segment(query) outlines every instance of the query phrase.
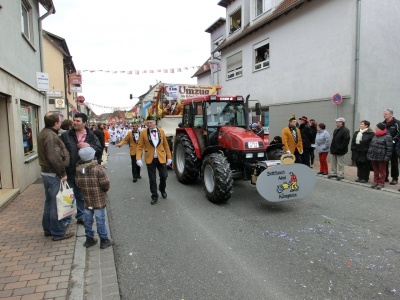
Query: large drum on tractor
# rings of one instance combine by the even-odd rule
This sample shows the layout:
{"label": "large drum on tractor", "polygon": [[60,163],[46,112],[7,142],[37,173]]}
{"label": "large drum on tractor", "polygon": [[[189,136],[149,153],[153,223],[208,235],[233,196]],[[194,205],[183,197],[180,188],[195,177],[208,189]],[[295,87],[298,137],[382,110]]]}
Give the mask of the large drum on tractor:
{"label": "large drum on tractor", "polygon": [[[173,146],[174,169],[179,182],[186,184],[194,183],[202,179],[206,196],[212,203],[223,203],[229,200],[233,191],[233,179],[250,180],[256,187],[261,196],[270,201],[282,201],[303,198],[311,192],[315,184],[315,173],[305,165],[293,163],[293,155],[285,154],[281,148],[277,150],[277,146],[270,147],[274,151],[270,151],[261,138],[248,128],[248,109],[249,97],[218,95],[203,95],[184,100],[182,118],[176,130]],[[269,159],[268,153],[273,153],[274,160]]]}

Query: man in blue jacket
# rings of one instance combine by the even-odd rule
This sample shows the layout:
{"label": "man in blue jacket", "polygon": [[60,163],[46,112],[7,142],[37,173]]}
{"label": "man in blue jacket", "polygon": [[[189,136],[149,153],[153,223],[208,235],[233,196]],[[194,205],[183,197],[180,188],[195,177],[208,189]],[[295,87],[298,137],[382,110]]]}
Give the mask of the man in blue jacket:
{"label": "man in blue jacket", "polygon": [[96,136],[87,126],[88,116],[83,113],[78,113],[74,115],[73,122],[73,128],[63,133],[61,137],[70,155],[70,163],[68,167],[66,167],[66,172],[68,177],[67,181],[71,188],[73,188],[74,193],[77,205],[77,213],[76,218],[78,224],[84,224],[84,217],[85,213],[83,193],[80,188],[75,185],[76,166],[79,159],[78,152],[80,148],[91,147],[96,151],[96,154],[102,154],[102,148],[99,140]]}

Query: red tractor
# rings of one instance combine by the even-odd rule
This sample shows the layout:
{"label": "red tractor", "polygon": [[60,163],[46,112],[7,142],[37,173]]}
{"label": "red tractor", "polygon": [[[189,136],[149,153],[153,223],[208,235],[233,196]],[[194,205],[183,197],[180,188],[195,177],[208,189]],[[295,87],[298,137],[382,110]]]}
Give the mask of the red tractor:
{"label": "red tractor", "polygon": [[206,195],[209,200],[214,203],[222,203],[228,201],[233,191],[233,179],[251,180],[254,185],[257,177],[266,167],[261,161],[266,161],[266,146],[261,138],[248,128],[248,96],[246,99],[240,96],[204,95],[187,99],[183,103],[183,112],[182,121],[176,131],[173,150],[175,174],[181,183],[194,183],[201,177],[203,181]]}

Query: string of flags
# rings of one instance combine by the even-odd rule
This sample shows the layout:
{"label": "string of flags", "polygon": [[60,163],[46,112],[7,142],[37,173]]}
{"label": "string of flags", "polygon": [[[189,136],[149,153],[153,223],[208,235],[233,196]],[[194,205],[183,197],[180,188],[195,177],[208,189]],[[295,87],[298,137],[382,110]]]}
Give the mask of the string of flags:
{"label": "string of flags", "polygon": [[86,104],[88,108],[93,109],[91,108],[92,106],[105,109],[122,110],[120,111],[127,110],[131,110],[134,106],[135,105],[125,106],[109,106],[99,105],[91,102],[85,101],[85,106]]}
{"label": "string of flags", "polygon": [[130,75],[150,74],[157,73],[170,73],[181,72],[186,71],[190,69],[198,70],[200,69],[204,70],[208,70],[216,68],[220,68],[220,64],[214,65],[216,64],[205,64],[202,66],[183,67],[177,68],[158,69],[134,70],[84,70],[80,70],[79,69],[78,74],[86,72],[94,73],[95,72],[112,73],[110,74],[124,73]]}

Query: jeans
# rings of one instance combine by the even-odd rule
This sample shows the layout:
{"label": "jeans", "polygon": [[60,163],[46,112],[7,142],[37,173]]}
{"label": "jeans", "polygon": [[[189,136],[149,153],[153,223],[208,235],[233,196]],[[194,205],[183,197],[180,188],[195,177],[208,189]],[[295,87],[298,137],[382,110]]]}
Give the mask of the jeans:
{"label": "jeans", "polygon": [[79,220],[84,220],[85,210],[84,203],[84,199],[82,190],[75,184],[75,177],[71,177],[73,178],[68,178],[67,181],[69,185],[73,190],[77,205],[77,210],[76,219]]}
{"label": "jeans", "polygon": [[154,158],[151,164],[147,164],[147,166],[148,176],[150,181],[150,185],[151,197],[153,198],[157,198],[158,196],[157,190],[156,171],[158,168],[160,180],[159,189],[160,192],[165,192],[166,186],[166,180],[168,176],[167,168],[165,163],[161,164],[158,159],[159,158]]}
{"label": "jeans", "polygon": [[384,186],[385,182],[386,172],[386,162],[384,161],[371,161],[374,173],[374,183]]}
{"label": "jeans", "polygon": [[93,225],[93,218],[95,215],[96,221],[97,233],[101,239],[108,239],[108,234],[106,224],[106,208],[98,209],[90,209],[86,208],[84,217],[85,217],[84,221],[85,233],[87,237],[93,238],[95,233],[96,232],[92,229]]}
{"label": "jeans", "polygon": [[45,235],[50,236],[57,237],[61,237],[65,235],[65,229],[63,220],[58,220],[57,210],[56,197],[59,191],[61,182],[60,177],[56,176],[56,177],[42,175],[45,192],[45,202],[43,216],[42,221],[42,225]]}

